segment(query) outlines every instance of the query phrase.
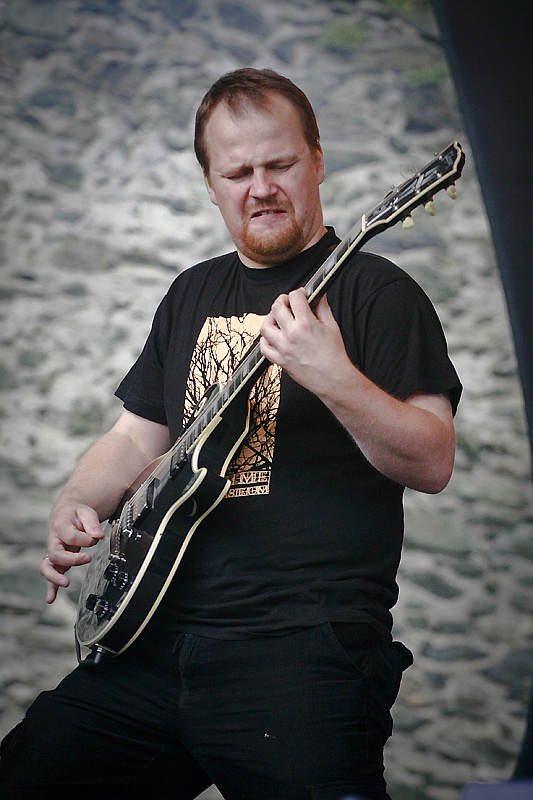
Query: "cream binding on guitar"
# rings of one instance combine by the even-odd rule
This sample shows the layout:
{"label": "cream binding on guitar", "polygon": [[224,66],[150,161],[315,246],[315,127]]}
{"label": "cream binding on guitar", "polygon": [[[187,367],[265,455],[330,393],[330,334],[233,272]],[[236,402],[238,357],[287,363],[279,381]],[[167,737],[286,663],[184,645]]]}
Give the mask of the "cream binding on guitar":
{"label": "cream binding on guitar", "polygon": [[[230,482],[225,476],[228,465],[247,433],[249,425],[248,395],[251,387],[268,366],[256,340],[227,384],[213,386],[202,399],[190,424],[168,452],[147,468],[128,492],[114,515],[106,525],[105,536],[91,551],[93,558],[88,567],[80,595],[75,633],[78,652],[81,644],[94,650],[96,664],[105,655],[117,655],[127,649],[139,635],[154,613],[173,579],[190,539],[203,520],[228,492]],[[402,220],[404,227],[412,227],[411,211],[423,203],[430,214],[436,213],[431,199],[443,188],[455,199],[455,182],[461,174],[465,157],[459,142],[453,142],[414,176],[392,191],[370,213],[365,215],[328,257],[304,287],[310,304],[314,305],[349,257],[372,237]]]}

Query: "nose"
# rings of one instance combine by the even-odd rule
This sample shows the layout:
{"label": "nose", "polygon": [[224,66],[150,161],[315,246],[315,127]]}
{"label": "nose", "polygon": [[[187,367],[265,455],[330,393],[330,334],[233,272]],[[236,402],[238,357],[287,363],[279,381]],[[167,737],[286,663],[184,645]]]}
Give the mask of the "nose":
{"label": "nose", "polygon": [[274,193],[273,184],[268,171],[263,166],[258,168],[254,169],[250,186],[250,192],[253,196],[262,198],[270,196]]}

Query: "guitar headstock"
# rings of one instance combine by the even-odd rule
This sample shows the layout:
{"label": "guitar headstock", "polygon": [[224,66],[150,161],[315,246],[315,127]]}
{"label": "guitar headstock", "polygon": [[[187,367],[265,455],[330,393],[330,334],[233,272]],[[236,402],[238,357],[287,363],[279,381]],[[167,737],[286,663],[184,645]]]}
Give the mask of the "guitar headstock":
{"label": "guitar headstock", "polygon": [[465,155],[459,143],[454,141],[425,166],[409,179],[393,190],[368,214],[363,217],[363,231],[370,233],[371,229],[375,229],[375,233],[395,224],[402,219],[403,228],[411,228],[415,225],[410,214],[417,206],[424,205],[428,213],[433,216],[436,212],[433,203],[433,196],[444,188],[452,199],[456,198],[455,182],[460,177],[465,160]]}

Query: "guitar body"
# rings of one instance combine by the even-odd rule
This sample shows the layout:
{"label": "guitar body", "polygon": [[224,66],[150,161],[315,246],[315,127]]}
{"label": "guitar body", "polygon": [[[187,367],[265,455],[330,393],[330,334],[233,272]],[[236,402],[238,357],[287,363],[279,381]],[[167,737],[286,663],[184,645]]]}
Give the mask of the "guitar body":
{"label": "guitar body", "polygon": [[[129,647],[142,631],[157,609],[175,574],[191,539],[205,517],[214,509],[227,493],[230,483],[224,476],[233,455],[248,431],[250,417],[247,399],[239,396],[224,412],[214,417],[192,451],[167,482],[150,509],[146,509],[134,519],[130,519],[132,510],[123,505],[121,514],[104,526],[105,537],[91,549],[92,560],[88,566],[79,599],[76,635],[78,643],[109,655],[117,655]],[[220,391],[220,385],[214,385],[199,404]]]}
{"label": "guitar body", "polygon": [[[213,386],[202,399],[189,425],[168,453],[157,460],[157,466],[139,486],[132,486],[105,533],[105,539],[95,545],[80,596],[76,629],[77,642],[95,650],[97,661],[103,654],[116,655],[124,651],[139,635],[155,612],[176,573],[191,538],[206,517],[219,503],[228,491],[230,481],[224,477],[230,461],[248,432],[250,412],[248,402],[249,390],[268,366],[257,339],[226,384]],[[443,187],[455,199],[455,180],[460,176],[465,158],[459,143],[453,142],[421,170],[390,193],[348,233],[304,287],[309,305],[313,307],[350,255],[375,235],[400,221],[408,228],[414,226],[410,216],[413,208],[424,205],[429,214],[434,215],[433,195]]]}

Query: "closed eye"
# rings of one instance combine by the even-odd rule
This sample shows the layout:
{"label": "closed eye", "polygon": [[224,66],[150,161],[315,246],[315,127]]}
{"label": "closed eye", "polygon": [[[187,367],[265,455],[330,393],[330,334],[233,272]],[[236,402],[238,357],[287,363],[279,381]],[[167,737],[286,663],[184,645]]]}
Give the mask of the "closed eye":
{"label": "closed eye", "polygon": [[238,181],[243,180],[249,177],[253,174],[253,170],[250,168],[246,168],[233,173],[231,173],[224,176],[227,180],[234,181],[234,182]]}
{"label": "closed eye", "polygon": [[267,169],[272,172],[283,172],[288,171],[292,166],[296,162],[292,161],[288,163],[283,163],[267,165]]}
{"label": "closed eye", "polygon": [[[237,182],[245,180],[253,176],[254,171],[252,167],[244,167],[235,172],[224,175],[225,179],[233,182]],[[265,170],[270,173],[283,173],[288,171],[296,163],[296,159],[289,162],[273,162],[265,165]]]}

